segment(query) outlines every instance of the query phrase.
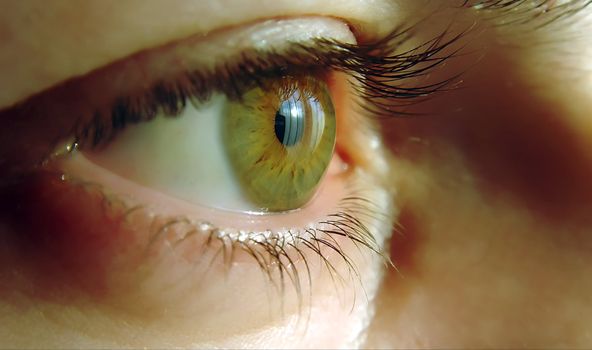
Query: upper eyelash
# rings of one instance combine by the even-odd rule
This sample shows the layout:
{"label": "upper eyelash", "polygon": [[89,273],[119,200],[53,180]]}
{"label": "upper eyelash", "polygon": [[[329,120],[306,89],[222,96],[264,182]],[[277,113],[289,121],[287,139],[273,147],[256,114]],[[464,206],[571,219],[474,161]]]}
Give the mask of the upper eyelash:
{"label": "upper eyelash", "polygon": [[447,29],[435,37],[409,49],[399,52],[399,48],[414,37],[416,25],[407,27],[400,27],[378,42],[366,45],[343,45],[344,49],[349,50],[354,58],[344,65],[347,70],[362,74],[354,76],[358,83],[357,92],[362,98],[362,107],[373,117],[405,117],[418,115],[418,113],[406,111],[406,107],[425,101],[437,93],[453,89],[463,72],[457,73],[436,82],[418,83],[418,79],[429,76],[435,69],[446,61],[458,55],[462,48],[452,48],[454,44],[466,35],[471,27],[452,36]]}
{"label": "upper eyelash", "polygon": [[[399,52],[400,47],[413,37],[417,24],[409,26],[399,26],[383,38],[367,44],[349,44],[323,39],[315,40],[312,45],[296,44],[289,51],[284,53],[255,51],[244,53],[231,65],[223,65],[209,72],[194,71],[188,72],[180,79],[184,82],[162,82],[155,84],[150,92],[135,101],[131,97],[121,98],[111,108],[111,125],[106,124],[101,116],[96,114],[90,126],[77,127],[79,139],[93,135],[93,145],[98,144],[106,131],[115,131],[126,124],[153,118],[160,111],[172,116],[179,114],[189,98],[205,101],[213,91],[220,91],[232,98],[239,98],[242,92],[249,86],[261,84],[262,78],[273,77],[293,71],[295,66],[301,71],[325,67],[350,73],[360,83],[356,92],[363,98],[363,107],[372,116],[407,116],[416,114],[405,111],[405,107],[418,102],[419,97],[422,101],[438,92],[454,87],[454,83],[459,81],[460,72],[440,81],[421,85],[406,83],[410,80],[429,75],[433,69],[458,54],[463,47],[446,51],[469,31],[470,27],[454,36],[446,31],[429,40],[403,52]],[[495,13],[496,18],[511,16],[511,20],[499,21],[498,25],[510,25],[531,23],[536,20],[539,27],[573,16],[592,4],[592,0],[571,0],[556,6],[548,7],[552,0],[464,0],[461,6]]]}
{"label": "upper eyelash", "polygon": [[265,78],[273,78],[288,74],[310,74],[314,72],[324,73],[329,69],[346,72],[358,82],[356,92],[369,116],[375,117],[408,116],[413,114],[405,111],[405,107],[431,96],[450,87],[460,75],[455,75],[438,82],[421,85],[410,83],[415,79],[428,75],[443,62],[457,54],[458,50],[446,50],[465,35],[466,31],[452,36],[446,31],[435,37],[410,49],[401,52],[400,48],[414,36],[414,26],[399,27],[381,39],[367,44],[350,44],[324,39],[317,39],[311,44],[296,43],[285,53],[252,51],[244,52],[230,64],[226,63],[210,71],[198,70],[187,72],[173,81],[156,82],[148,91],[137,95],[118,98],[110,109],[110,117],[95,113],[92,119],[75,128],[75,143],[79,146],[97,146],[110,139],[128,124],[151,120],[160,112],[167,116],[176,116],[182,111],[188,101],[205,101],[214,92],[222,92],[232,99],[240,99],[241,94],[247,89],[265,84]]}

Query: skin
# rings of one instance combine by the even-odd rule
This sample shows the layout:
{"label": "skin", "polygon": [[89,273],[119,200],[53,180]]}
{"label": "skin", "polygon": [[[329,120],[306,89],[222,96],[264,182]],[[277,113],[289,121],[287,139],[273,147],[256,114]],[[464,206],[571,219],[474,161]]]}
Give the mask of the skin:
{"label": "skin", "polygon": [[[428,1],[354,2],[307,1],[270,1],[255,7],[243,1],[192,2],[125,2],[89,1],[73,7],[70,2],[53,2],[49,9],[46,3],[27,1],[6,3],[0,15],[0,77],[0,108],[6,108],[65,79],[78,76],[139,50],[209,30],[275,16],[326,15],[345,19],[372,38],[405,18],[418,18],[439,8],[434,18],[418,34],[418,42],[443,31],[455,17],[452,31],[475,26],[465,39],[466,51],[474,53],[455,58],[431,78],[447,77],[464,70],[462,89],[442,94],[416,107],[418,111],[439,111],[426,117],[383,121],[381,127],[385,145],[391,152],[390,171],[399,214],[389,251],[397,268],[387,272],[375,303],[378,309],[368,331],[366,347],[592,347],[589,329],[592,319],[591,247],[592,167],[592,124],[590,120],[592,79],[586,57],[592,56],[592,41],[581,33],[592,32],[592,8],[585,9],[576,20],[560,21],[536,30],[529,24],[495,27],[496,21],[484,13],[460,8],[442,9],[443,2]],[[20,310],[4,305],[3,334],[18,334],[3,346],[35,345],[35,339],[24,343],[25,330],[47,330],[65,346],[113,344],[111,320],[94,319],[96,326],[92,332],[73,333],[72,328],[80,314],[72,314],[70,323],[60,323],[50,318],[40,321],[17,316]],[[326,331],[313,332],[302,346],[336,346],[328,336],[335,327],[328,326]],[[229,343],[236,346],[274,345],[272,330],[246,342]],[[182,330],[164,334],[172,345],[185,335]],[[337,318],[327,314],[320,326]],[[42,335],[39,346],[47,344],[48,334]],[[144,342],[118,344],[154,344],[146,337]],[[95,310],[91,304],[84,312]],[[122,338],[140,330],[133,329]]]}

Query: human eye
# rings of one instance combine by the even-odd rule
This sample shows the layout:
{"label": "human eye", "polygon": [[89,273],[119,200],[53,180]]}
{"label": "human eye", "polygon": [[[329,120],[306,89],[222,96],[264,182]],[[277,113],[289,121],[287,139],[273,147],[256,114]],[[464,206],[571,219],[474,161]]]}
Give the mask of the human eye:
{"label": "human eye", "polygon": [[0,249],[0,342],[7,347],[206,347],[305,348],[372,347],[380,348],[589,347],[591,200],[590,104],[591,0],[540,0],[247,1],[220,0],[192,2],[108,2],[102,1],[39,3],[28,1],[5,3],[0,14]]}
{"label": "human eye", "polygon": [[[81,320],[84,329],[98,322],[119,346],[237,344],[261,337],[270,345],[316,343],[315,332],[330,329],[342,317],[340,331],[319,344],[354,344],[363,331],[364,321],[371,311],[365,298],[371,298],[379,281],[383,242],[390,232],[391,193],[383,184],[385,162],[371,116],[386,108],[397,91],[383,88],[386,80],[421,71],[423,62],[415,57],[434,48],[426,45],[389,59],[380,58],[373,73],[365,72],[376,52],[393,51],[406,35],[404,29],[364,44],[357,43],[348,26],[335,19],[303,18],[273,20],[198,36],[142,52],[62,84],[2,112],[12,135],[3,140],[3,220],[10,229],[5,236],[14,250],[4,258],[29,284],[11,286],[11,293],[33,299],[37,306],[74,329],[78,328],[50,310],[56,302],[65,302],[77,312],[93,310]],[[122,322],[131,326],[139,340],[128,339],[118,325]],[[288,339],[277,339],[270,333],[276,325]],[[116,321],[104,325],[103,319]]]}

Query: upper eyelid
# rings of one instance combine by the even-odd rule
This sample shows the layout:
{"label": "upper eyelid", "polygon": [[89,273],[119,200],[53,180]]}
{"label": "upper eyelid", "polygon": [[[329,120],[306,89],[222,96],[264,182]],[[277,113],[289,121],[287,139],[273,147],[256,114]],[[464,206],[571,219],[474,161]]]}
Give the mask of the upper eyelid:
{"label": "upper eyelid", "polygon": [[[373,42],[358,45],[339,42],[329,39],[311,38],[308,43],[291,43],[280,52],[253,50],[235,55],[243,60],[252,53],[254,72],[243,66],[234,67],[234,71],[254,77],[266,68],[295,65],[320,67],[326,71],[332,69],[356,73],[351,77],[359,83],[355,89],[363,108],[372,115],[387,116],[406,115],[404,109],[415,98],[425,98],[453,86],[459,75],[455,74],[437,82],[411,83],[407,80],[427,76],[443,62],[456,56],[458,49],[451,45],[465,37],[471,26],[458,33],[452,33],[446,30],[428,40],[411,42],[412,46],[400,46],[414,36],[418,26],[426,22],[420,22],[405,26],[401,26]],[[158,50],[141,53],[98,70],[85,77],[69,81],[58,87],[34,97],[31,101],[10,110],[0,111],[0,119],[6,119],[4,136],[0,138],[0,164],[4,174],[9,176],[32,170],[49,155],[52,149],[69,136],[76,136],[76,131],[85,126],[96,116],[108,117],[112,115],[113,101],[108,100],[121,96],[135,96],[130,90],[131,75],[144,78],[146,65],[140,64],[147,56],[160,57]],[[134,86],[147,97],[157,88],[158,76],[151,81],[139,79],[142,84]],[[23,136],[21,131],[30,129],[35,133],[31,137]],[[210,69],[206,77],[217,77],[215,69]],[[176,93],[172,85],[175,100],[187,95]],[[158,59],[146,59],[150,62],[164,62]],[[25,142],[33,139],[34,148]],[[229,76],[218,76],[222,81]],[[110,92],[107,96],[101,95],[106,91]],[[30,163],[23,164],[23,158]],[[169,69],[177,65],[168,65]],[[264,60],[258,59],[263,54]]]}
{"label": "upper eyelid", "polygon": [[[18,4],[9,7],[2,17],[7,19],[3,31],[9,30],[7,38],[0,46],[5,50],[2,59],[5,64],[0,71],[5,79],[5,93],[0,96],[0,109],[8,108],[43,90],[47,90],[61,81],[86,74],[95,69],[137,52],[199,34],[270,18],[293,18],[299,16],[319,15],[342,19],[363,30],[370,37],[378,36],[390,30],[383,25],[389,21],[393,0],[378,0],[374,2],[375,6],[366,6],[358,0],[345,0],[309,1],[302,3],[280,0],[265,0],[257,2],[262,6],[246,6],[243,0],[224,0],[211,2],[189,1],[173,5],[166,1],[154,1],[138,4],[137,8],[130,7],[131,3],[123,2],[108,3],[92,0],[73,8],[69,2],[50,5],[55,11],[46,11],[46,4],[33,2],[29,11]],[[21,27],[22,23],[32,20],[30,10],[37,10],[40,17],[36,25]],[[244,8],[243,11],[219,11],[226,4],[231,8]],[[188,5],[192,8],[185,12],[184,5]]]}
{"label": "upper eyelid", "polygon": [[[277,78],[281,75],[319,72],[323,75],[330,66],[323,66],[321,62],[328,62],[321,56],[342,57],[343,53],[326,46],[316,50],[313,44],[309,47],[298,43],[282,53],[253,50],[246,51],[226,59],[221,64],[209,68],[199,67],[191,69],[191,65],[166,73],[160,72],[161,76],[141,78],[141,70],[129,71],[122,70],[113,74],[102,74],[98,77],[106,88],[110,88],[114,76],[122,83],[118,87],[118,92],[110,91],[105,104],[97,104],[86,109],[86,119],[82,118],[77,120],[78,129],[86,129],[85,134],[97,126],[108,134],[112,123],[116,113],[125,120],[136,122],[150,119],[161,112],[167,115],[174,116],[181,112],[187,100],[202,102],[207,101],[212,93],[219,92],[225,94],[231,99],[239,98],[246,89],[252,88],[252,85],[263,84],[266,78]],[[76,135],[76,144],[81,145],[80,135]],[[90,143],[96,147],[96,139]],[[279,67],[286,68],[279,71]],[[128,87],[122,88],[127,83]]]}
{"label": "upper eyelid", "polygon": [[[162,56],[183,44],[170,44],[160,48],[136,54],[90,73],[86,76],[69,80],[54,88],[36,95],[19,105],[0,112],[0,119],[5,120],[5,131],[11,130],[9,136],[0,141],[0,165],[3,169],[0,178],[28,171],[48,157],[52,148],[65,141],[97,115],[109,115],[115,99],[121,96],[129,96],[134,94],[134,90],[149,91],[158,80],[170,81],[176,78],[174,73],[182,74],[186,72],[189,63],[184,66],[168,65],[160,74],[155,70],[151,71],[151,64],[163,64]],[[315,53],[314,48],[315,44],[311,41],[311,50],[308,57],[320,56],[319,50]],[[168,61],[180,58],[171,54]],[[254,49],[253,53],[262,53]],[[192,47],[190,42],[186,47]],[[23,158],[28,161],[23,163]]]}
{"label": "upper eyelid", "polygon": [[[156,81],[163,80],[171,80],[170,78],[185,72],[196,70],[209,71],[215,71],[221,63],[238,59],[247,51],[258,55],[266,53],[275,53],[292,48],[296,42],[309,43],[310,46],[314,46],[312,38],[323,38],[318,32],[306,39],[301,35],[295,40],[288,40],[284,44],[282,49],[278,43],[267,47],[255,47],[255,43],[236,49],[230,53],[225,53],[213,46],[236,33],[241,33],[254,24],[247,24],[246,27],[242,25],[235,28],[225,29],[211,33],[206,36],[199,34],[135,53],[98,68],[83,76],[68,79],[59,83],[54,87],[38,93],[24,101],[18,102],[16,106],[25,104],[45,94],[50,94],[59,89],[66,90],[65,86],[70,86],[71,90],[82,91],[88,96],[93,94],[93,88],[100,87],[109,87],[111,94],[122,94],[130,91],[130,82],[138,82],[142,80],[144,84],[151,84]],[[264,24],[279,25],[295,22],[293,20],[273,20],[257,21]],[[340,35],[331,39],[345,43],[354,42],[353,36]],[[337,19],[327,18],[323,22],[328,22],[334,27],[336,22],[345,26],[348,24]],[[198,56],[210,56],[212,47],[218,51],[215,59],[203,59]],[[303,18],[295,21],[315,21],[316,17]],[[8,107],[0,110],[1,113],[14,107]],[[208,55],[202,55],[202,51],[208,51]],[[208,41],[214,41],[214,44],[207,45]],[[328,30],[334,34],[336,30]]]}
{"label": "upper eyelid", "polygon": [[[162,85],[175,85],[188,74],[197,75],[204,81],[217,79],[222,80],[231,78],[227,76],[219,79],[222,69],[228,71],[236,62],[244,67],[246,63],[254,62],[253,71],[247,70],[243,73],[253,76],[262,73],[266,66],[270,68],[281,66],[318,66],[327,62],[322,56],[346,56],[348,53],[341,50],[341,46],[347,43],[327,39],[322,46],[317,37],[299,42],[283,42],[279,50],[272,46],[265,48],[253,48],[249,45],[245,49],[226,54],[219,55],[216,60],[208,62],[195,58],[204,52],[201,42],[184,41],[165,45],[158,48],[140,52],[89,73],[85,76],[69,80],[48,91],[38,94],[23,104],[25,110],[49,110],[42,107],[65,108],[72,117],[80,118],[81,114],[71,112],[91,112],[100,108],[110,108],[116,99],[129,97],[140,94]],[[1,116],[4,111],[0,111]]]}
{"label": "upper eyelid", "polygon": [[[86,74],[94,67],[83,64],[84,68],[78,64],[73,65],[78,72],[74,71],[68,68],[68,72],[54,71],[51,67],[57,63],[63,68],[58,69],[59,71],[71,66],[62,64],[64,59],[73,60],[80,62],[86,61],[84,58],[80,59],[76,57],[76,52],[70,53],[59,46],[51,45],[54,46],[53,53],[60,53],[56,58],[51,55],[46,56],[37,52],[30,52],[28,56],[37,57],[43,57],[43,61],[33,64],[33,61],[28,63],[27,57],[23,57],[24,60],[17,61],[14,53],[18,53],[19,49],[12,49],[8,46],[3,46],[8,51],[13,53],[3,59],[13,59],[15,63],[23,63],[16,66],[10,65],[10,74],[3,75],[7,84],[0,98],[0,110],[9,108],[23,101],[34,94],[54,86],[60,81],[78,74]],[[364,28],[364,31],[370,31],[369,36],[374,37],[382,35],[391,30],[393,25],[399,22],[397,11],[398,6],[396,1],[379,1],[375,7],[382,11],[358,11],[360,13],[349,13],[339,10],[335,3],[331,5],[325,10],[326,14],[342,18],[354,24],[355,27]],[[134,49],[120,55],[99,50],[92,50],[87,53],[93,57],[93,62],[98,60],[103,63],[93,66],[96,68],[107,63],[104,59],[113,60],[128,55],[134,51]],[[175,37],[169,37],[168,39],[163,37],[160,41],[151,40],[151,43],[139,44],[138,50],[156,46],[165,42],[175,40]],[[305,8],[299,9],[298,5],[289,12],[283,15],[301,15],[305,13],[315,13]],[[82,32],[76,34],[76,38],[84,36],[89,43],[94,39],[86,33]],[[44,34],[39,37],[39,41],[51,42],[48,35]],[[96,47],[111,47],[103,40],[99,40]],[[176,38],[188,37],[192,31],[185,30],[182,35],[176,36]],[[473,4],[479,2],[495,2],[492,0],[469,0],[468,2]],[[561,1],[562,4],[567,2],[578,3],[583,3],[589,0],[576,0],[574,1]],[[143,35],[141,42],[145,42],[145,31],[142,31]],[[389,23],[389,27],[385,29],[382,23]],[[119,44],[114,46],[122,47],[122,41],[118,40]],[[80,13],[76,12],[78,16],[85,16],[84,12]],[[35,67],[50,67],[49,71],[45,68],[41,69]],[[25,86],[19,86],[18,82],[22,83],[25,82]],[[281,13],[277,12],[276,14],[270,13],[271,16],[278,15]],[[163,31],[166,37],[170,31]],[[125,16],[116,16],[120,19],[125,18]],[[31,32],[28,36],[35,35],[35,32]],[[16,84],[13,79],[19,79]],[[60,22],[59,28],[64,25]],[[42,30],[46,33],[52,31]],[[28,37],[25,32],[23,37]],[[411,4],[413,1],[405,1]],[[528,1],[517,1],[526,3]],[[459,5],[464,0],[460,0]],[[22,53],[26,55],[28,51]],[[197,32],[194,28],[193,33]],[[42,27],[38,26],[38,28],[48,28]],[[121,35],[117,37],[125,37]]]}

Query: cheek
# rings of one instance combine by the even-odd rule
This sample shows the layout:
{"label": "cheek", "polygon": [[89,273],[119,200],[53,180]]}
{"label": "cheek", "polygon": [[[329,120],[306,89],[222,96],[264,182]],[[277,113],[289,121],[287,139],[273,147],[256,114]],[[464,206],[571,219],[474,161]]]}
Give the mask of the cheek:
{"label": "cheek", "polygon": [[[581,116],[570,112],[576,102],[564,94],[556,93],[551,97],[542,95],[540,91],[553,91],[557,89],[550,80],[545,83],[530,81],[535,79],[524,73],[527,69],[514,57],[508,57],[507,48],[494,46],[480,59],[478,68],[464,72],[462,84],[463,88],[442,94],[417,108],[421,111],[430,111],[430,115],[416,120],[394,121],[385,127],[390,146],[406,160],[416,161],[427,156],[435,158],[457,157],[474,177],[479,192],[494,200],[502,195],[555,224],[560,224],[567,219],[588,222],[589,211],[592,206],[592,184],[588,179],[592,177],[592,154],[588,145],[589,134],[581,124]],[[463,72],[471,60],[454,60],[440,75],[450,76],[457,72]]]}
{"label": "cheek", "polygon": [[[581,277],[590,275],[591,222],[589,213],[592,206],[592,159],[585,128],[578,124],[579,116],[572,112],[574,101],[563,94],[545,95],[534,93],[532,82],[517,62],[506,56],[508,49],[493,47],[479,60],[479,66],[465,73],[462,84],[468,88],[446,93],[421,106],[435,112],[429,117],[388,122],[385,128],[389,145],[396,155],[393,167],[402,208],[400,234],[394,233],[391,254],[400,271],[387,276],[379,301],[384,307],[379,310],[370,338],[369,347],[386,342],[395,347],[439,346],[456,348],[479,347],[489,343],[494,347],[586,347],[589,342],[588,334],[591,282]],[[461,71],[467,62],[451,61],[443,75]],[[537,90],[556,91],[555,85],[535,85]]]}

